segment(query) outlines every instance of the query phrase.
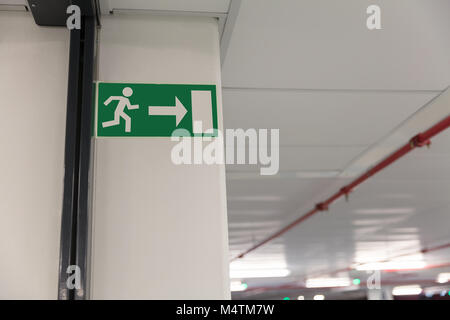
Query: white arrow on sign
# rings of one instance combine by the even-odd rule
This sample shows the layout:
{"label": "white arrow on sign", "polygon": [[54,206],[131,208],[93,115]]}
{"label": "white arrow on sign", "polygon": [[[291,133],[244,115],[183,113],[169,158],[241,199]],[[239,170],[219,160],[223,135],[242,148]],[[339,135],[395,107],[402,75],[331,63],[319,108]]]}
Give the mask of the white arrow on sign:
{"label": "white arrow on sign", "polygon": [[187,111],[183,104],[181,103],[177,97],[175,97],[175,106],[149,106],[148,109],[148,114],[151,115],[175,116],[176,122],[176,126],[179,126],[178,125],[184,117],[186,115]]}

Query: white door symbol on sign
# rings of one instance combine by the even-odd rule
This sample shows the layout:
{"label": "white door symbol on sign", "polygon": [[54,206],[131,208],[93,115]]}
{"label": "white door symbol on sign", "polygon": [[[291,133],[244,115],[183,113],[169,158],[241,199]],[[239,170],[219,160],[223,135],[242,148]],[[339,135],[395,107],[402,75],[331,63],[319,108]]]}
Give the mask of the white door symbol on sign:
{"label": "white door symbol on sign", "polygon": [[[212,100],[211,91],[197,90],[191,90],[193,129],[194,134],[209,133],[213,128]],[[195,126],[194,123],[199,123],[202,125],[199,127]]]}
{"label": "white door symbol on sign", "polygon": [[120,118],[125,119],[125,132],[131,132],[131,119],[125,112],[125,107],[129,110],[139,109],[139,105],[132,105],[130,102],[129,97],[133,94],[133,90],[129,87],[125,87],[122,92],[124,96],[110,96],[104,103],[106,107],[110,103],[115,100],[119,101],[116,107],[114,114],[114,119],[110,121],[103,122],[101,126],[106,127],[115,126],[120,124]]}

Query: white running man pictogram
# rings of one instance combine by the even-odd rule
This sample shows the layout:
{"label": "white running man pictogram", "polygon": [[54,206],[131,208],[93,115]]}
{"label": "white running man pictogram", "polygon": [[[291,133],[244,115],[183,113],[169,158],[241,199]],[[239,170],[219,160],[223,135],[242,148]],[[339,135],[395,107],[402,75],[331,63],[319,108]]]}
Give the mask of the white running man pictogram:
{"label": "white running man pictogram", "polygon": [[127,87],[122,90],[123,96],[110,96],[104,103],[106,107],[110,103],[115,100],[119,101],[115,110],[114,115],[114,119],[110,121],[103,122],[101,127],[106,127],[115,126],[120,124],[120,118],[125,119],[125,132],[131,132],[131,119],[124,111],[126,107],[129,110],[139,109],[139,105],[131,105],[131,104],[128,98],[133,94],[133,90],[129,87]]}

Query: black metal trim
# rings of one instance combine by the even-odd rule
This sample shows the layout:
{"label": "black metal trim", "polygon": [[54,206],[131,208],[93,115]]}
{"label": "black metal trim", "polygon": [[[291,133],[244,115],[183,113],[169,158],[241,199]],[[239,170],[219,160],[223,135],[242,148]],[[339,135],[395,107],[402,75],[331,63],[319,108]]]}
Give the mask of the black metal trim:
{"label": "black metal trim", "polygon": [[73,252],[74,248],[73,239],[76,234],[74,227],[74,221],[77,209],[74,207],[76,204],[78,180],[77,148],[78,122],[79,72],[80,48],[78,44],[80,43],[80,31],[72,31],[70,35],[70,47],[69,64],[67,101],[66,122],[65,153],[65,167],[64,182],[63,201],[61,223],[60,248],[58,298],[64,300],[73,298],[73,293],[66,287],[67,276],[66,271],[69,266],[75,264],[73,257]]}
{"label": "black metal trim", "polygon": [[98,27],[100,24],[100,10],[98,0],[27,0],[29,6],[25,6],[26,10],[30,9],[36,24],[42,26],[54,26],[65,27],[66,25],[68,16],[66,12],[69,5],[73,4],[79,6],[83,15],[88,16],[95,16]]}
{"label": "black metal trim", "polygon": [[82,271],[81,276],[81,288],[76,291],[75,299],[84,299],[89,297],[90,267],[90,233],[91,217],[90,213],[91,209],[90,203],[91,183],[91,143],[93,139],[91,134],[92,130],[94,102],[93,104],[94,84],[94,62],[96,30],[96,24],[95,17],[85,17],[84,48],[84,53],[82,77],[82,81],[81,122],[79,148],[79,168],[78,213],[76,227],[77,234],[76,243],[76,265],[80,267]]}
{"label": "black metal trim", "polygon": [[[58,290],[58,299],[65,300],[89,299],[90,269],[90,233],[91,217],[90,210],[91,192],[92,152],[93,142],[92,131],[94,103],[93,103],[95,68],[97,17],[96,1],[88,0],[72,1],[80,6],[82,14],[80,30],[74,29],[70,31],[70,47],[66,125],[65,168],[63,202],[61,225],[59,273]],[[73,289],[67,288],[67,279],[74,274],[67,272],[69,266],[76,266],[80,268],[80,287]]]}
{"label": "black metal trim", "polygon": [[28,0],[28,6],[32,14],[36,24],[42,26],[66,26],[67,15],[66,13],[67,7],[71,4],[71,0]]}

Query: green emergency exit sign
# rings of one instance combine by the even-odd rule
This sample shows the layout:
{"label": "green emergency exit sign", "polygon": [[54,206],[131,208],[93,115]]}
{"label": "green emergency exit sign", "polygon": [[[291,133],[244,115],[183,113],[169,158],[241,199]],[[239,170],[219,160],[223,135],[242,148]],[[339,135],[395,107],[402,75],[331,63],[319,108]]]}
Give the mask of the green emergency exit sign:
{"label": "green emergency exit sign", "polygon": [[216,89],[216,85],[178,84],[109,83],[105,82],[98,82],[96,100],[96,136],[101,137],[170,137],[175,129],[184,129],[191,135],[216,136],[218,125]]}

